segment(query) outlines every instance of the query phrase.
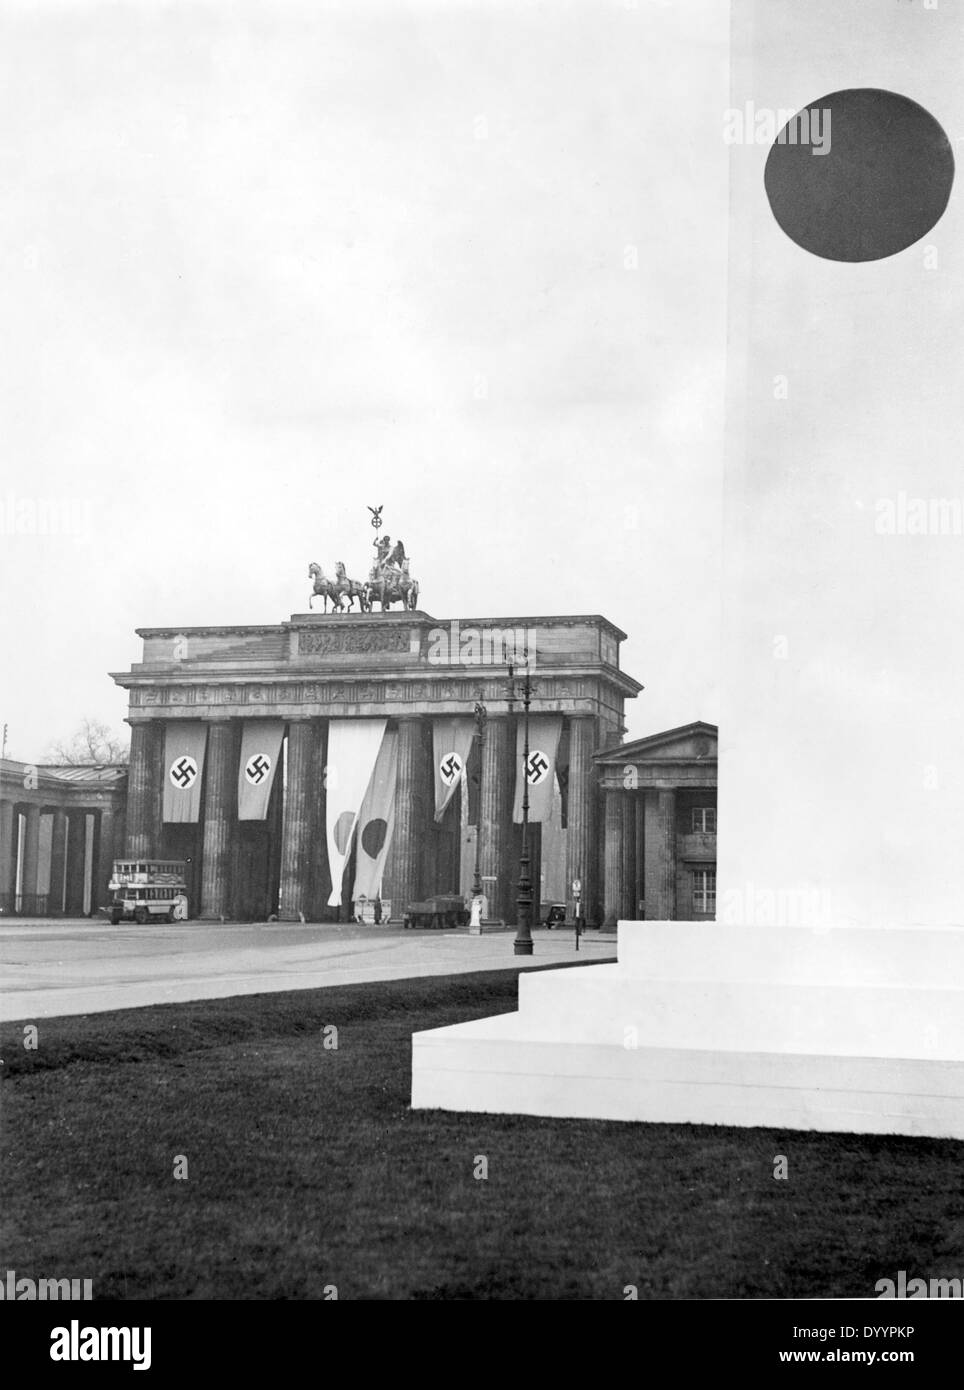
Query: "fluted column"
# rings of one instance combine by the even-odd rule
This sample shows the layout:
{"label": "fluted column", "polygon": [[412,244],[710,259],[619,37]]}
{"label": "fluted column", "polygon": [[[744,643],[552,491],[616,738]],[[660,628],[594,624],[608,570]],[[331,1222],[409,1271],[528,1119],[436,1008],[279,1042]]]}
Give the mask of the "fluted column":
{"label": "fluted column", "polygon": [[625,818],[623,812],[626,793],[606,788],[604,801],[604,927],[611,928],[615,926],[623,910],[625,877],[624,838],[623,830]]}
{"label": "fluted column", "polygon": [[94,867],[92,891],[93,895],[93,908],[95,912],[109,902],[108,884],[110,880],[115,848],[115,809],[113,805],[101,807],[96,826]]}
{"label": "fluted column", "polygon": [[398,719],[398,755],[394,830],[388,858],[388,880],[393,920],[401,919],[408,904],[420,900],[421,886],[421,841],[426,812],[425,789],[429,768],[422,722],[417,716]]}
{"label": "fluted column", "polygon": [[163,792],[165,778],[169,775],[166,760],[166,721],[156,720],[154,724],[153,746],[151,751],[150,792],[148,799],[148,832],[152,855],[156,857],[164,857],[163,839]]}
{"label": "fluted column", "polygon": [[645,871],[644,862],[645,840],[645,792],[639,789],[632,797],[635,826],[635,835],[634,910],[632,915],[635,920],[640,916],[639,904],[645,897]]}
{"label": "fluted column", "polygon": [[208,920],[216,920],[231,916],[232,887],[230,879],[234,833],[237,817],[236,799],[238,750],[237,742],[238,728],[228,720],[209,721],[204,770],[204,814],[200,918]]}
{"label": "fluted column", "polygon": [[79,915],[84,911],[85,883],[86,825],[86,813],[80,809],[67,813],[67,826],[65,839],[66,849],[66,869],[65,912],[71,916]]}
{"label": "fluted column", "polygon": [[156,721],[131,721],[131,740],[127,797],[126,834],[126,853],[129,858],[147,858],[160,853],[160,845],[156,843],[158,814],[156,804],[161,791],[158,776],[158,765],[163,756],[163,749],[158,746],[163,737],[163,728]]}
{"label": "fluted column", "polygon": [[[309,877],[306,916],[312,921],[341,920],[341,910],[329,907],[332,884],[327,848],[327,755],[329,720],[317,720],[312,723],[313,737],[309,830],[312,851]],[[347,865],[342,887],[348,879]]]}
{"label": "fluted column", "polygon": [[63,915],[65,901],[65,885],[64,881],[67,849],[67,817],[63,808],[54,808],[52,815],[50,882],[48,897],[48,911],[53,915]]}
{"label": "fluted column", "polygon": [[0,894],[4,897],[14,891],[13,878],[16,848],[14,838],[17,827],[14,804],[10,801],[3,801],[0,805]]}
{"label": "fluted column", "polygon": [[267,905],[269,917],[278,915],[279,909],[282,849],[283,839],[283,818],[284,802],[282,773],[280,767],[276,771],[268,811],[268,833],[269,837],[267,869]]}
{"label": "fluted column", "polygon": [[572,881],[579,879],[582,885],[582,911],[587,922],[593,919],[594,904],[597,897],[595,811],[596,804],[593,756],[595,749],[595,720],[593,716],[573,716],[570,721],[566,848],[566,886],[567,918],[575,917],[575,903],[572,893]]}
{"label": "fluted column", "polygon": [[[22,862],[21,892],[24,897],[36,895],[37,890],[37,879],[39,852],[40,808],[36,806],[24,806],[25,828]],[[27,910],[33,911],[32,903]]]}
{"label": "fluted column", "polygon": [[519,864],[513,862],[514,835],[512,818],[515,788],[514,767],[515,740],[513,724],[506,716],[488,718],[485,734],[481,774],[479,815],[481,834],[480,860],[483,890],[489,901],[489,915],[514,924],[516,915],[514,902]]}
{"label": "fluted column", "polygon": [[646,791],[645,832],[646,920],[674,920],[676,915],[676,841],[676,794],[674,789],[655,789]]}
{"label": "fluted column", "polygon": [[635,920],[636,914],[634,897],[635,887],[635,819],[632,794],[628,792],[622,792],[620,799],[623,869],[620,901],[619,920]]}
{"label": "fluted column", "polygon": [[279,918],[284,921],[297,921],[304,916],[309,905],[312,819],[311,810],[311,786],[315,754],[316,728],[313,722],[306,719],[290,721],[288,733],[287,760],[287,778],[284,797]]}

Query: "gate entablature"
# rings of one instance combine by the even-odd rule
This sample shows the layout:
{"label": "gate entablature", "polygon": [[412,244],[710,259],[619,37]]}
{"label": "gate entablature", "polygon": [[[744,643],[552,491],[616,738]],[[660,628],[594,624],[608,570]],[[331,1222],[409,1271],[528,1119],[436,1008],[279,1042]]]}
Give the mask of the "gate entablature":
{"label": "gate entablature", "polygon": [[599,615],[438,620],[423,612],[348,616],[299,614],[276,626],[137,629],[144,642],[144,660],[112,678],[130,692],[130,718],[229,717],[292,717],[321,714],[363,718],[381,715],[459,713],[482,697],[496,712],[511,712],[507,678],[510,665],[520,670],[527,660],[539,683],[532,704],[533,711],[587,713],[601,715],[614,730],[621,726],[624,699],[634,697],[643,687],[618,668],[619,644],[626,635]]}

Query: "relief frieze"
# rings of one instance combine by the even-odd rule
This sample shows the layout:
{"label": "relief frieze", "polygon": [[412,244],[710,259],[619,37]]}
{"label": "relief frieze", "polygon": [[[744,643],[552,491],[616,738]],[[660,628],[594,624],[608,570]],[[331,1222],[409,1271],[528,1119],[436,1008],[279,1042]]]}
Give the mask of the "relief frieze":
{"label": "relief frieze", "polygon": [[335,655],[408,652],[410,648],[410,636],[407,628],[377,631],[360,631],[356,630],[311,632],[303,631],[298,634],[298,655]]}
{"label": "relief frieze", "polygon": [[[382,681],[348,680],[185,686],[146,686],[130,690],[131,707],[160,707],[201,706],[238,709],[253,706],[252,715],[261,707],[280,707],[306,705],[402,705],[414,703],[472,703],[480,698],[492,704],[504,703],[508,696],[507,685],[501,680],[455,679],[447,678],[442,680]],[[533,706],[550,701],[567,702],[583,698],[589,693],[587,682],[539,677],[533,693]]]}

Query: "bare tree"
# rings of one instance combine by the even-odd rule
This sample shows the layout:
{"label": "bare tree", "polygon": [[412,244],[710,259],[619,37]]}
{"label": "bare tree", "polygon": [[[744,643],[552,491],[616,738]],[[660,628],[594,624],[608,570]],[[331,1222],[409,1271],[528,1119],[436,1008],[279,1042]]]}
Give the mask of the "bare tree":
{"label": "bare tree", "polygon": [[129,745],[123,740],[115,736],[107,724],[86,715],[82,720],[79,728],[69,740],[56,742],[51,745],[48,755],[50,761],[63,765],[92,765],[125,764],[129,761]]}

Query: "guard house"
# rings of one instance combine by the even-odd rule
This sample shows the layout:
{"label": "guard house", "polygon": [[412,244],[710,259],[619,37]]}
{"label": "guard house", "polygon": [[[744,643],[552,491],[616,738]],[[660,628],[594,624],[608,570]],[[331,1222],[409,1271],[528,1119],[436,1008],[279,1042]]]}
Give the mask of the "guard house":
{"label": "guard house", "polygon": [[33,916],[92,915],[107,901],[107,889],[113,858],[122,851],[127,770],[124,766],[66,766],[29,764],[5,759],[0,764],[0,914]]}
{"label": "guard house", "polygon": [[607,925],[623,920],[696,920],[716,917],[716,864],[718,727],[700,721],[603,751],[595,757],[604,803],[604,893]]}
{"label": "guard house", "polygon": [[[491,916],[514,923],[519,861],[523,710],[519,673],[527,659],[531,676],[529,787],[533,883],[540,883],[541,831],[553,795],[562,809],[567,910],[572,915],[571,883],[580,880],[586,920],[599,923],[613,904],[602,901],[610,869],[602,829],[623,820],[602,801],[594,756],[624,736],[624,703],[643,687],[619,667],[623,633],[601,615],[495,617],[439,620],[418,609],[393,612],[298,614],[275,626],[141,629],[143,660],[112,678],[129,692],[129,722],[132,730],[125,853],[189,861],[191,915],[211,918],[347,920],[358,901],[380,897],[397,921],[408,903],[455,891],[465,882],[466,825],[479,825],[481,874]],[[486,713],[481,749],[474,709],[481,703]]]}

